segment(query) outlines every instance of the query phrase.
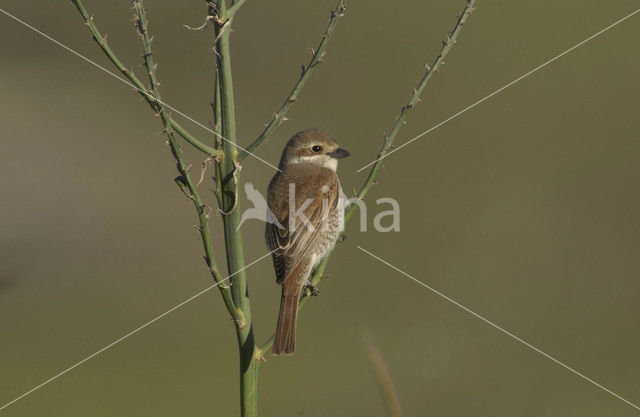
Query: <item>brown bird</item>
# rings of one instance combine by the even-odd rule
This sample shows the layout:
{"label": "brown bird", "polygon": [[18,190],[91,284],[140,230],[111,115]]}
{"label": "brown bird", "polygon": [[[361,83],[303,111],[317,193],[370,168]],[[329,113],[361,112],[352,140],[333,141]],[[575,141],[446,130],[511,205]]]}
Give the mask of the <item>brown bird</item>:
{"label": "brown bird", "polygon": [[272,352],[274,355],[283,354],[292,354],[295,349],[297,309],[300,297],[304,288],[309,285],[308,279],[312,271],[333,248],[344,225],[344,210],[347,199],[343,192],[336,174],[338,159],[349,156],[349,152],[339,147],[333,139],[321,130],[310,128],[297,133],[288,142],[282,154],[278,171],[269,184],[267,202],[270,213],[279,224],[272,221],[267,223],[265,235],[268,247],[274,251],[272,255],[277,282],[282,285],[282,291],[280,309]]}

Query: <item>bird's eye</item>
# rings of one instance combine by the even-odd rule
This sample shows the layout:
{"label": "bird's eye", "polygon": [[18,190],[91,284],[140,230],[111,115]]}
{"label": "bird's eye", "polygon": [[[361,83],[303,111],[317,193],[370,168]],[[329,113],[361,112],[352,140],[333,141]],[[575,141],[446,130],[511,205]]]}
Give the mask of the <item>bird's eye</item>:
{"label": "bird's eye", "polygon": [[322,147],[318,145],[314,145],[313,147],[312,145],[312,151],[315,152],[320,152],[322,149]]}

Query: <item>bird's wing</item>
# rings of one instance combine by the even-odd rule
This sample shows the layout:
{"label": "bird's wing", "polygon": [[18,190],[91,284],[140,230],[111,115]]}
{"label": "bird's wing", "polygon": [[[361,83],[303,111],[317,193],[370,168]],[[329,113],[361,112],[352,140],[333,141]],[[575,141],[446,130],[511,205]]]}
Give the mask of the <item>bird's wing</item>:
{"label": "bird's wing", "polygon": [[[276,250],[273,254],[274,267],[278,283],[283,283],[312,247],[318,234],[323,228],[329,212],[338,206],[339,198],[339,185],[335,172],[324,169],[317,175],[295,175],[283,176],[270,185],[269,205],[276,218],[285,227],[281,229],[273,224],[267,224],[266,234],[267,242],[271,250]],[[298,215],[290,224],[290,217],[288,199],[289,183],[295,183],[295,213],[306,204],[301,213],[308,221]],[[273,198],[273,192],[280,196],[277,200]],[[327,191],[323,192],[323,186]]]}

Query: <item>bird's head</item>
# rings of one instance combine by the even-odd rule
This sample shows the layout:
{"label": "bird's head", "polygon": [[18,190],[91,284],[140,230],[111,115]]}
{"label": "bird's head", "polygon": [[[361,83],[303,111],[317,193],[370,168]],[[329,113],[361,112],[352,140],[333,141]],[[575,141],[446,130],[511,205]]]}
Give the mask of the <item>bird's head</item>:
{"label": "bird's head", "polygon": [[335,172],[337,168],[338,159],[345,158],[351,154],[341,147],[327,134],[319,129],[313,128],[309,128],[295,134],[288,142],[283,152],[279,167],[283,169],[292,164],[309,164],[330,169]]}

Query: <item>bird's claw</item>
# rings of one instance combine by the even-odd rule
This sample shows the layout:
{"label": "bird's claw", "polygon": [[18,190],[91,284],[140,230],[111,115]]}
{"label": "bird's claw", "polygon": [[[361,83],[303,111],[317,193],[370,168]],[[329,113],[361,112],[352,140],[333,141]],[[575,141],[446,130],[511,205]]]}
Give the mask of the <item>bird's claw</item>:
{"label": "bird's claw", "polygon": [[308,283],[307,283],[304,288],[305,296],[318,296],[319,294],[319,290],[315,285]]}

